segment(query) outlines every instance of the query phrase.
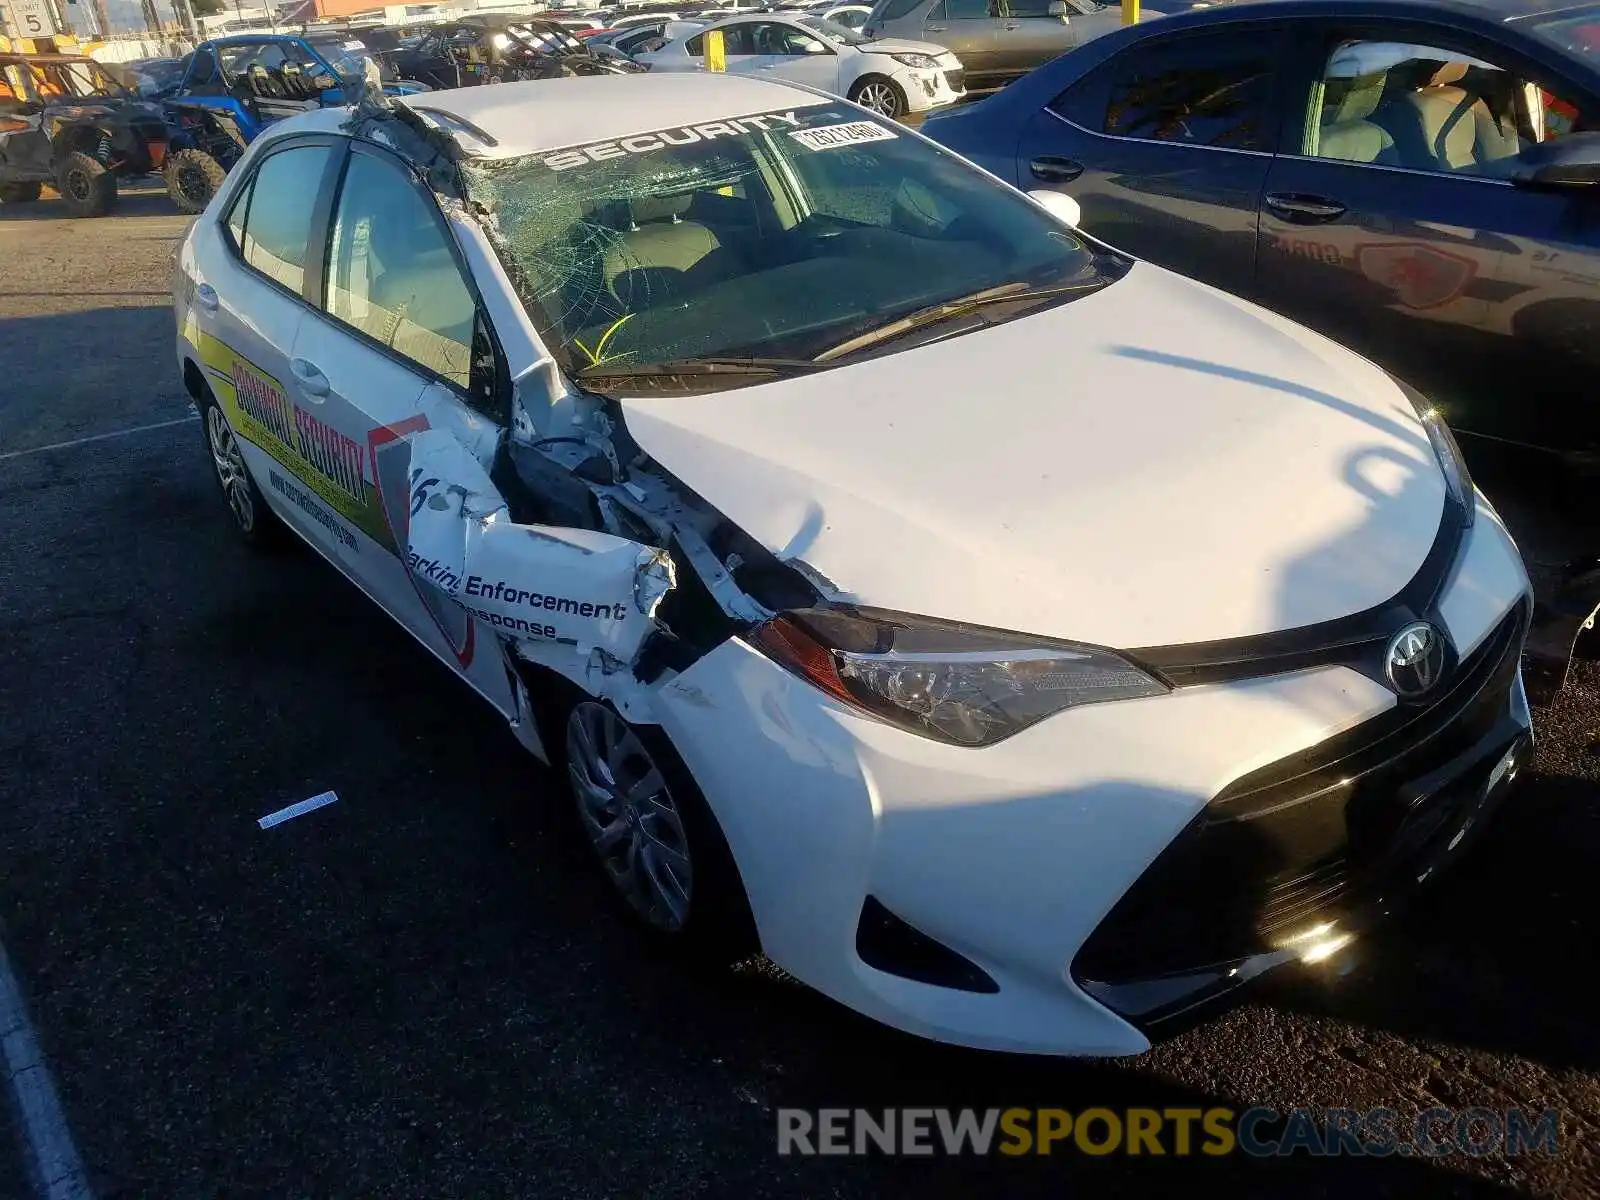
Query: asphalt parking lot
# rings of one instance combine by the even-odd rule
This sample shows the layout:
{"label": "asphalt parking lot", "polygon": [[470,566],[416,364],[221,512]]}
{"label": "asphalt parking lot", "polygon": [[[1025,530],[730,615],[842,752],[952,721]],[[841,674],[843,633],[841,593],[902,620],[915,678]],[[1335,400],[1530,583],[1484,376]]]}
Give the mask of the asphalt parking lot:
{"label": "asphalt parking lot", "polygon": [[[1600,1043],[1591,984],[1600,965],[1600,663],[1582,663],[1558,704],[1538,713],[1541,750],[1491,839],[1405,919],[1362,947],[1347,969],[1274,979],[1241,1007],[1132,1061],[1081,1063],[984,1055],[926,1044],[864,1022],[758,963],[720,976],[651,957],[621,918],[563,818],[559,791],[472,694],[309,553],[257,558],[235,543],[172,360],[167,261],[186,222],[153,190],[129,195],[114,219],[68,222],[49,205],[0,212],[0,926],[94,1192],[101,1197],[326,1196],[817,1197],[1139,1194],[1213,1182],[1241,1196],[1585,1195],[1600,1192]],[[778,1158],[774,1144],[779,1106],[1348,1107],[1562,1110],[1560,1154],[1523,1157],[1200,1159],[1056,1156],[957,1160]],[[23,1196],[17,1120],[0,1108],[0,1197]],[[256,818],[328,788],[338,803],[264,832]]]}

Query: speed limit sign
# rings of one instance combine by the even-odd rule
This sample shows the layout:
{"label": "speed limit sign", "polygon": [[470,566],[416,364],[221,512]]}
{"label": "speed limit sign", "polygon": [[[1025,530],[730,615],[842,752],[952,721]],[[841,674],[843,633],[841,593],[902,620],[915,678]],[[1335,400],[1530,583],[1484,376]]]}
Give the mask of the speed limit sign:
{"label": "speed limit sign", "polygon": [[4,7],[9,31],[14,36],[24,38],[40,38],[53,36],[58,32],[53,14],[46,0],[0,0]]}

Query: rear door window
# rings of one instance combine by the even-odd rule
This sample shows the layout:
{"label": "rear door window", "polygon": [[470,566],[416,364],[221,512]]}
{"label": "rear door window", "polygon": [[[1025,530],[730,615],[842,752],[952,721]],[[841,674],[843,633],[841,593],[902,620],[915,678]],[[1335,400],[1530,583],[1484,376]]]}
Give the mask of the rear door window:
{"label": "rear door window", "polygon": [[310,258],[310,237],[313,221],[313,200],[318,193],[331,150],[325,144],[292,147],[275,153],[261,162],[252,184],[253,197],[244,220],[242,246],[245,263],[286,288],[297,293],[303,290],[306,266]]}
{"label": "rear door window", "polygon": [[1098,68],[1051,103],[1050,110],[1087,130],[1119,137],[1242,150],[1271,151],[1275,133],[1273,77],[1275,39],[1243,38],[1231,33],[1162,41],[1134,46]]}

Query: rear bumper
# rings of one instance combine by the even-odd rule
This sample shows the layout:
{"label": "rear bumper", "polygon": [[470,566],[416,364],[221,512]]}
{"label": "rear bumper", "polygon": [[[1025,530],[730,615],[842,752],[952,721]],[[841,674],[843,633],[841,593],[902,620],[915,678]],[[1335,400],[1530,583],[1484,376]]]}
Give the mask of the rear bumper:
{"label": "rear bumper", "polygon": [[1391,712],[1326,743],[1253,772],[1217,795],[1137,881],[1079,950],[1070,969],[1079,986],[1147,1034],[1165,1033],[1263,973],[1286,963],[1323,959],[1397,909],[1462,853],[1489,820],[1533,747],[1532,723],[1520,668],[1530,613],[1526,602],[1512,611],[1463,667],[1460,680],[1447,696],[1421,713]]}

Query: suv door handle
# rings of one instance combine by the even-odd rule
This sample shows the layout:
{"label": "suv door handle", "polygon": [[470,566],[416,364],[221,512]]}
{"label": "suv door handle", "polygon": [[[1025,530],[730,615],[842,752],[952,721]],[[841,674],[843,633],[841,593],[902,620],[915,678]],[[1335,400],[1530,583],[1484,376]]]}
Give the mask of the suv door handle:
{"label": "suv door handle", "polygon": [[319,402],[329,394],[330,388],[328,379],[320,369],[305,359],[295,358],[290,363],[291,371],[301,391],[310,399]]}
{"label": "suv door handle", "polygon": [[209,313],[215,313],[219,306],[219,298],[217,293],[211,285],[202,283],[195,290],[195,301],[199,308]]}
{"label": "suv door handle", "polygon": [[938,25],[928,24],[924,26],[924,32],[945,32],[947,27],[944,25]]}
{"label": "suv door handle", "polygon": [[1082,164],[1064,157],[1052,156],[1042,156],[1030,160],[1030,170],[1035,179],[1048,182],[1069,182],[1079,177],[1084,169]]}
{"label": "suv door handle", "polygon": [[1327,222],[1338,218],[1347,211],[1346,205],[1321,196],[1279,193],[1269,193],[1262,198],[1267,207],[1290,222],[1306,224]]}

